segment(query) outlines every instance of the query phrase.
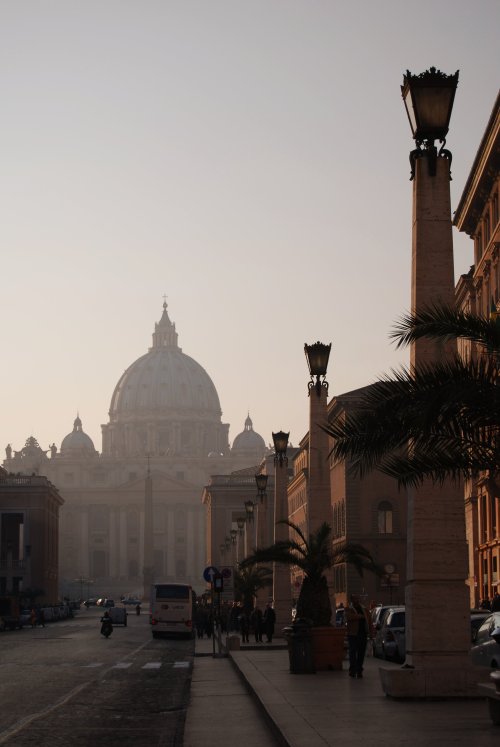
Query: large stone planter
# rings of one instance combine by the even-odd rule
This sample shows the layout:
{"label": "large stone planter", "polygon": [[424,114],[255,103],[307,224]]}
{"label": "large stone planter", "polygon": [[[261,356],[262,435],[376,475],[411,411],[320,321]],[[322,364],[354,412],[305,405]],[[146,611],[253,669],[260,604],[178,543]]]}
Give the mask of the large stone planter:
{"label": "large stone planter", "polygon": [[329,627],[312,627],[312,644],[314,664],[316,671],[333,670],[342,670],[342,664],[345,652],[344,645],[346,632],[345,628]]}

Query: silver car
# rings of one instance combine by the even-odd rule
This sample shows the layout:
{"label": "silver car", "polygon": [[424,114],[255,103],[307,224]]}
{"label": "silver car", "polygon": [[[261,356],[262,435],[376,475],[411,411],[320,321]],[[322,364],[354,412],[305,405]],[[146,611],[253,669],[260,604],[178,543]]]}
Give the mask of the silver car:
{"label": "silver car", "polygon": [[477,632],[476,641],[471,650],[471,659],[474,664],[487,667],[494,669],[500,668],[500,612],[494,612],[485,620]]}
{"label": "silver car", "polygon": [[402,662],[404,661],[406,653],[405,624],[405,606],[390,607],[383,617],[379,629],[376,634],[374,651],[381,651],[380,655],[385,659]]}

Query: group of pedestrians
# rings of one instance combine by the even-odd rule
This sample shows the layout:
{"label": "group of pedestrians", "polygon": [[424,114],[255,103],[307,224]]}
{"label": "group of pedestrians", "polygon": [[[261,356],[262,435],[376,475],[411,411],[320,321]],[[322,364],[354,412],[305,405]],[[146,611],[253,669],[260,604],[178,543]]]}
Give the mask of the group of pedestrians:
{"label": "group of pedestrians", "polygon": [[264,634],[267,643],[271,643],[273,638],[276,619],[276,614],[271,604],[267,603],[264,613],[257,605],[249,612],[243,607],[238,617],[239,629],[243,643],[250,643],[249,639],[250,633],[253,633],[256,643],[262,643]]}
{"label": "group of pedestrians", "polygon": [[[276,619],[276,615],[271,603],[267,604],[263,613],[258,605],[250,610],[237,601],[228,606],[223,605],[217,618],[222,633],[236,632],[240,634],[243,643],[250,643],[250,635],[254,636],[256,643],[262,643],[264,635],[266,642],[271,643],[273,639]],[[209,639],[212,635],[215,621],[213,609],[202,604],[197,604],[194,613],[194,622],[197,637],[201,639],[206,635]]]}
{"label": "group of pedestrians", "polygon": [[480,604],[480,608],[486,610],[490,610],[488,611],[495,612],[500,611],[500,594],[496,592],[491,601],[489,598],[487,598],[482,600]]}

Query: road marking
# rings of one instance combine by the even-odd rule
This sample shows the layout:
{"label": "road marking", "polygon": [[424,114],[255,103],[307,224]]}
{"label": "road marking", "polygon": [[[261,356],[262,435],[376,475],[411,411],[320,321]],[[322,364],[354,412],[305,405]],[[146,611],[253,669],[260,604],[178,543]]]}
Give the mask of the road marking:
{"label": "road marking", "polygon": [[130,667],[132,663],[133,662],[119,662],[112,667],[114,669],[125,669]]}
{"label": "road marking", "polygon": [[147,663],[141,668],[146,669],[159,669],[161,666],[161,662],[148,662],[150,663]]}
{"label": "road marking", "polygon": [[28,725],[34,721],[49,714],[69,701],[75,695],[88,687],[92,683],[88,682],[76,687],[65,696],[51,705],[38,712],[24,718],[8,729],[0,734],[0,744],[3,744],[13,736],[19,732]]}
{"label": "road marking", "polygon": [[186,661],[177,661],[179,662],[174,662],[173,667],[174,668],[188,668],[190,665],[190,663]]}
{"label": "road marking", "polygon": [[103,666],[103,663],[101,662],[93,662],[86,665],[82,665],[82,668],[93,668]]}

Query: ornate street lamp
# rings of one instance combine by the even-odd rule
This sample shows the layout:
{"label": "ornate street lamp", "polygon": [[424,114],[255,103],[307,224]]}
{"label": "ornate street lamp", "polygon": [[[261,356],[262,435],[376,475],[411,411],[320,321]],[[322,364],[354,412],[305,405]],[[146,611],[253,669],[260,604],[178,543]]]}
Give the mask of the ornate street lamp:
{"label": "ornate street lamp", "polygon": [[[304,344],[304,349],[309,369],[311,380],[308,385],[310,394],[313,387],[319,397],[323,386],[328,394],[328,382],[325,380],[331,348],[331,343],[327,345],[318,341],[311,345]],[[316,381],[313,380],[316,376]]]}
{"label": "ornate street lamp", "polygon": [[[411,180],[415,174],[415,159],[425,156],[428,158],[429,176],[436,176],[436,161],[438,157],[448,158],[451,165],[451,153],[444,149],[458,80],[458,71],[454,74],[448,75],[432,67],[427,71],[418,75],[413,75],[407,70],[401,90],[407,114],[417,148],[410,153],[411,173]],[[434,145],[436,139],[442,144],[439,153]]]}
{"label": "ornate street lamp", "polygon": [[273,432],[272,435],[275,451],[275,465],[277,462],[281,466],[288,463],[288,459],[286,455],[287,448],[288,444],[289,433],[281,431],[276,433]]}
{"label": "ornate street lamp", "polygon": [[238,517],[236,521],[238,528],[240,536],[242,536],[244,532],[243,533],[245,522],[246,521],[244,517]]}
{"label": "ornate street lamp", "polygon": [[225,543],[225,549],[228,550],[230,549],[231,545],[231,538],[227,536],[226,536],[224,541]]}
{"label": "ornate street lamp", "polygon": [[264,473],[260,473],[255,475],[255,479],[258,491],[257,497],[260,499],[260,503],[263,504],[264,500],[266,497],[266,490],[268,479],[268,475]]}
{"label": "ornate street lamp", "polygon": [[244,502],[244,503],[247,519],[247,520],[250,524],[253,520],[254,514],[254,508],[255,508],[254,504],[252,500],[248,500]]}
{"label": "ornate street lamp", "polygon": [[235,545],[237,536],[238,533],[236,529],[231,529],[230,532],[230,537],[232,545]]}

